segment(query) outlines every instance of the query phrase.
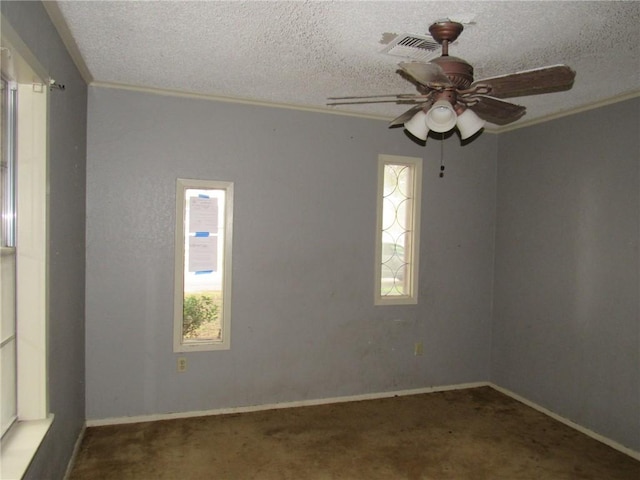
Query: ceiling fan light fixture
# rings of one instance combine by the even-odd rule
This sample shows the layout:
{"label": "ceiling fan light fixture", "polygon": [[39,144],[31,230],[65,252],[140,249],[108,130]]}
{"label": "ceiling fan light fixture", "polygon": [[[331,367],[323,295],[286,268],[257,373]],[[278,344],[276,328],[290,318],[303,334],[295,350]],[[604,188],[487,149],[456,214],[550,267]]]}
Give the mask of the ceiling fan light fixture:
{"label": "ceiling fan light fixture", "polygon": [[427,126],[429,129],[439,133],[447,132],[456,126],[457,115],[451,103],[445,100],[438,100],[427,113],[425,121]]}
{"label": "ceiling fan light fixture", "polygon": [[404,128],[415,137],[421,140],[426,140],[429,130],[426,121],[427,114],[422,110],[420,110],[408,121],[404,123]]}
{"label": "ceiling fan light fixture", "polygon": [[464,140],[472,136],[482,129],[485,125],[486,121],[482,119],[474,112],[468,108],[458,115],[456,124],[460,134],[461,139]]}
{"label": "ceiling fan light fixture", "polygon": [[[487,121],[499,126],[518,121],[526,112],[526,107],[503,99],[559,92],[571,89],[575,79],[575,71],[566,65],[552,65],[474,80],[474,67],[464,59],[449,55],[449,47],[458,37],[465,27],[461,23],[445,18],[428,27],[432,37],[441,47],[441,55],[429,62],[409,61],[399,63],[397,73],[416,87],[418,94],[375,95],[355,97],[330,97],[331,105],[378,103],[412,104],[412,108],[392,120],[389,128],[403,125],[415,137],[425,141],[430,130],[443,134],[457,127],[462,140],[466,140],[481,131]],[[406,44],[413,45],[417,39],[409,39]]]}

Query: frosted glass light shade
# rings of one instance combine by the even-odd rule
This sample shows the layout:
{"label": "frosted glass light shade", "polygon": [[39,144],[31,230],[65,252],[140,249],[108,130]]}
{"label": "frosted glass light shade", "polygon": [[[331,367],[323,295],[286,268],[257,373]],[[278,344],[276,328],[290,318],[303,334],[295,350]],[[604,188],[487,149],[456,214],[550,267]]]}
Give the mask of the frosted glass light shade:
{"label": "frosted glass light shade", "polygon": [[426,124],[429,129],[440,133],[450,131],[456,124],[456,118],[457,116],[451,104],[448,101],[440,100],[436,102],[428,112],[426,118]]}
{"label": "frosted glass light shade", "polygon": [[483,128],[486,123],[486,121],[477,116],[474,112],[469,109],[467,109],[457,117],[457,127],[460,133],[460,136],[462,140],[469,138]]}
{"label": "frosted glass light shade", "polygon": [[426,140],[429,130],[425,121],[427,115],[424,111],[420,110],[408,121],[404,124],[404,128],[417,138],[422,140]]}

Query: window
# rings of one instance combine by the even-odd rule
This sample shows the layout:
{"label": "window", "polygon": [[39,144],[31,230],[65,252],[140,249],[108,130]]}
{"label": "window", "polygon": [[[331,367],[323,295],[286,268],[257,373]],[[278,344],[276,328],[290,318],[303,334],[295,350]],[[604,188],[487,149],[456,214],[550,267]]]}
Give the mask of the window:
{"label": "window", "polygon": [[1,209],[2,213],[0,254],[0,376],[1,398],[0,423],[2,430],[0,461],[0,478],[21,478],[53,420],[48,410],[47,359],[47,176],[47,103],[48,91],[43,80],[45,76],[44,71],[8,24],[2,19],[2,105],[1,128],[2,142]]}
{"label": "window", "polygon": [[2,404],[0,411],[0,434],[3,436],[17,418],[16,307],[16,284],[15,211],[15,106],[16,86],[2,77],[1,82],[2,99],[1,104],[2,148],[0,185],[2,222],[0,228],[1,234],[0,243],[0,352]]}
{"label": "window", "polygon": [[174,324],[174,352],[230,349],[231,262],[233,199],[233,184],[229,182],[178,179],[176,193],[176,246]]}
{"label": "window", "polygon": [[375,305],[413,304],[417,303],[419,246],[421,182],[422,174],[422,162],[421,158],[379,155],[378,178],[377,227]]}

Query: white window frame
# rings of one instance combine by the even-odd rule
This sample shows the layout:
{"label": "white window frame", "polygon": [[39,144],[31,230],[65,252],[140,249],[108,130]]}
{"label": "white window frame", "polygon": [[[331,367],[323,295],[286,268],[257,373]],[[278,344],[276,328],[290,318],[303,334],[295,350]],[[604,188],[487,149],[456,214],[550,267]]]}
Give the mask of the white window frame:
{"label": "white window frame", "polygon": [[17,84],[18,96],[17,120],[16,203],[18,218],[16,229],[16,263],[17,419],[2,438],[0,456],[0,478],[22,478],[46,433],[53,422],[53,415],[49,413],[47,372],[48,276],[48,142],[48,89],[46,85],[46,72],[2,15],[1,19],[2,41],[2,73]]}
{"label": "white window frame", "polygon": [[[381,154],[378,158],[377,220],[376,225],[375,276],[374,305],[400,305],[417,304],[419,288],[418,282],[419,272],[420,220],[422,190],[422,159],[418,157],[411,157]],[[408,243],[405,247],[409,261],[409,274],[406,280],[407,292],[403,295],[382,295],[382,268],[383,226],[384,182],[384,171],[386,165],[404,165],[411,169],[413,181],[412,186],[413,199],[409,214],[410,218],[407,230],[409,237]]]}
{"label": "white window frame", "polygon": [[[174,333],[173,352],[187,352],[225,350],[230,349],[231,333],[231,309],[233,213],[233,182],[224,181],[189,179],[177,178],[176,188],[175,266],[174,307]],[[221,336],[219,340],[188,342],[183,342],[183,312],[184,290],[185,228],[185,193],[187,189],[213,189],[225,191],[225,206],[224,243],[222,257],[222,287],[223,303],[221,323]]]}

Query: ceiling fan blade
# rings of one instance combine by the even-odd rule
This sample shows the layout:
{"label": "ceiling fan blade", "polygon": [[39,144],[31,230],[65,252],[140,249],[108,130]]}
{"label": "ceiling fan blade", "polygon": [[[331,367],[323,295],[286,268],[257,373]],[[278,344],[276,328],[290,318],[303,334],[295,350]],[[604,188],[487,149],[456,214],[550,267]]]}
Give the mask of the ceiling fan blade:
{"label": "ceiling fan blade", "polygon": [[491,88],[488,94],[496,98],[505,98],[543,94],[568,90],[572,87],[576,73],[569,67],[565,65],[555,65],[499,76],[483,79],[476,81],[471,85],[470,89],[479,86],[487,86]]}
{"label": "ceiling fan blade", "polygon": [[526,112],[526,107],[507,102],[493,97],[482,95],[477,95],[472,98],[478,102],[467,106],[480,117],[489,122],[499,125],[505,125],[521,118]]}
{"label": "ceiling fan blade", "polygon": [[354,96],[332,97],[327,97],[328,100],[336,100],[357,99],[388,98],[394,97],[392,98],[418,98],[422,96],[417,94],[387,94],[385,95],[380,95],[358,96]]}
{"label": "ceiling fan blade", "polygon": [[389,125],[389,128],[402,125],[409,120],[415,116],[419,111],[430,107],[433,102],[432,101],[429,101],[416,105],[391,121]]}
{"label": "ceiling fan blade", "polygon": [[326,103],[327,106],[360,104],[381,103],[414,104],[422,101],[429,96],[428,95],[414,94],[392,94],[390,95],[353,96],[337,97],[328,97],[327,100],[333,100],[335,101]]}
{"label": "ceiling fan blade", "polygon": [[423,97],[420,96],[416,98],[401,99],[403,98],[396,99],[380,100],[373,99],[369,100],[350,100],[346,101],[330,102],[326,103],[327,106],[348,105],[362,104],[385,103],[407,104],[411,104],[424,103],[421,101]]}
{"label": "ceiling fan blade", "polygon": [[427,86],[431,83],[435,83],[447,85],[451,84],[450,80],[446,75],[442,68],[438,65],[433,63],[411,62],[402,62],[398,64],[402,71],[406,73],[420,84]]}

